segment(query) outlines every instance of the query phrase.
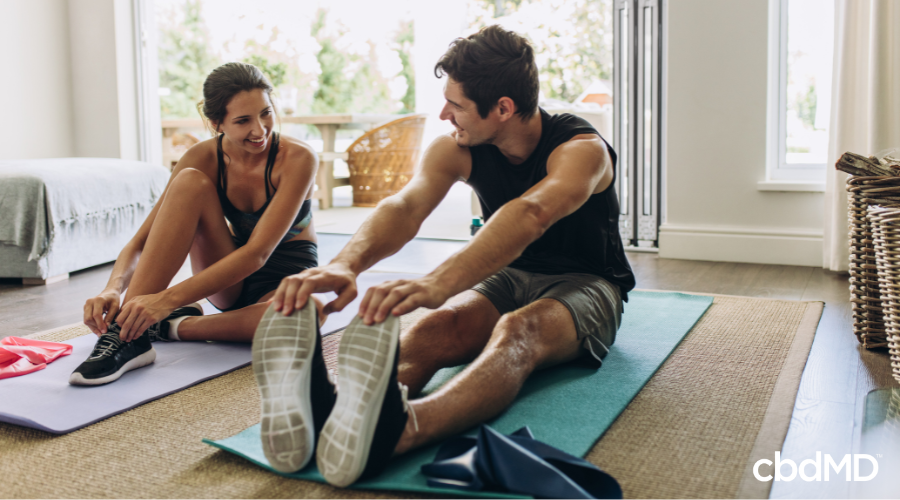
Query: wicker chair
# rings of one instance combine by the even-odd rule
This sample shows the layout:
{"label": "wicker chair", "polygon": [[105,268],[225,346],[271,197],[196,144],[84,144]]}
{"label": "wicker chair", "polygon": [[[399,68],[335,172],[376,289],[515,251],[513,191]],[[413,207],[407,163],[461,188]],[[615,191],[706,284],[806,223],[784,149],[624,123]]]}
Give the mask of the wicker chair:
{"label": "wicker chair", "polygon": [[357,139],[348,149],[348,164],[353,195],[353,206],[369,207],[374,206],[383,199],[400,191],[412,177],[419,158],[426,115],[414,115],[395,120],[367,132]]}

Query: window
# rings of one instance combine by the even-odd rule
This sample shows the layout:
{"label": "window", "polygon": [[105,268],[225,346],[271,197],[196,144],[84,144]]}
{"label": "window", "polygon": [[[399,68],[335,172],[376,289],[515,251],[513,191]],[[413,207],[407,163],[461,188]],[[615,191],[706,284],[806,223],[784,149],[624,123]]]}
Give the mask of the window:
{"label": "window", "polygon": [[834,39],[834,0],[770,0],[768,145],[767,180],[771,182],[801,182],[823,184],[828,143],[828,129],[830,118],[832,63]]}
{"label": "window", "polygon": [[[281,116],[340,113],[407,114],[416,111],[413,57],[414,37],[411,0],[392,0],[385,5],[359,0],[319,0],[303,2],[288,0],[259,0],[250,4],[236,0],[154,0],[143,4],[155,9],[159,105],[163,128],[162,153],[164,165],[173,165],[192,143],[211,136],[203,127],[196,104],[202,99],[202,85],[209,72],[227,61],[248,62],[260,68],[275,87],[274,99]],[[299,138],[320,151],[324,141],[315,126],[280,123],[280,132]],[[337,132],[336,145],[342,152],[363,130],[342,128]],[[346,164],[337,159],[335,171],[340,178],[349,176]]]}
{"label": "window", "polygon": [[489,25],[497,24],[526,37],[534,47],[540,82],[539,106],[551,113],[572,113],[587,119],[611,144],[613,140],[612,114],[613,40],[613,0],[467,0],[468,34]]}
{"label": "window", "polygon": [[236,0],[155,0],[158,35],[160,101],[163,120],[200,117],[195,106],[202,96],[202,83],[211,70],[228,61],[248,62],[260,68],[276,88],[277,103],[285,115],[308,113],[411,113],[415,109],[412,61],[413,25],[411,0],[392,0],[387,6],[361,0],[343,0],[296,2],[289,0],[261,0],[249,3]]}

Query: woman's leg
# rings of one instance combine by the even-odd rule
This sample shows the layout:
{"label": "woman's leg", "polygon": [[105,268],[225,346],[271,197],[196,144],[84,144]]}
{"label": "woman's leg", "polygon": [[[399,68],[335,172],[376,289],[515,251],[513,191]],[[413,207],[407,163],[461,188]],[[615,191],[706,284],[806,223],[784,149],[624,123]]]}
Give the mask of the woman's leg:
{"label": "woman's leg", "polygon": [[[125,303],[132,297],[159,292],[167,288],[189,253],[195,275],[237,249],[227,226],[215,186],[205,174],[194,169],[185,169],[173,179],[154,222],[126,296]],[[256,304],[233,311],[208,316],[184,318],[177,327],[177,335],[182,340],[206,340],[250,342],[270,299],[275,294],[273,289]],[[227,308],[239,298],[244,282],[240,282],[209,297],[210,302],[220,308]],[[317,299],[316,305],[323,323],[322,305]]]}
{"label": "woman's leg", "polygon": [[[269,301],[274,294],[274,290],[261,299],[258,303],[236,310],[208,316],[187,317],[177,326],[177,336],[183,341],[204,341],[208,340],[238,342],[251,342],[259,322],[269,305]],[[316,298],[312,297],[319,314],[319,326],[323,325],[327,316],[322,313],[323,304]]]}
{"label": "woman's leg", "polygon": [[[215,186],[208,176],[195,169],[184,169],[172,180],[152,226],[123,303],[127,303],[133,297],[157,293],[167,288],[189,253],[195,274],[204,269],[235,250],[236,246],[226,223]],[[233,303],[241,293],[242,281],[208,298],[215,304],[225,308]]]}

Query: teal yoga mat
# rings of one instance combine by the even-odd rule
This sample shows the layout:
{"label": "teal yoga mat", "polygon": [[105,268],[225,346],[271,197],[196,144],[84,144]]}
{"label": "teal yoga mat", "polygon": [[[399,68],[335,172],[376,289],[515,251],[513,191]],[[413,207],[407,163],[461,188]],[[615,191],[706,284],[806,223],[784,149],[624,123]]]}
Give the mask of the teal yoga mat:
{"label": "teal yoga mat", "polygon": [[[530,377],[517,398],[508,410],[489,423],[497,431],[508,434],[528,424],[537,439],[575,456],[584,456],[670,355],[681,341],[712,304],[712,297],[669,292],[649,292],[635,291],[630,293],[616,341],[599,370],[587,363],[573,363],[537,372]],[[429,488],[419,468],[434,459],[438,443],[393,459],[392,464],[377,479],[353,484],[353,488],[364,489],[397,490],[483,497],[510,498],[514,496],[483,492],[470,492]],[[240,456],[271,471],[262,451],[258,424],[234,436],[219,441],[203,440],[209,444]],[[432,392],[463,368],[458,367],[439,371],[424,391]],[[324,482],[313,461],[309,466],[298,473],[282,475],[289,477]]]}

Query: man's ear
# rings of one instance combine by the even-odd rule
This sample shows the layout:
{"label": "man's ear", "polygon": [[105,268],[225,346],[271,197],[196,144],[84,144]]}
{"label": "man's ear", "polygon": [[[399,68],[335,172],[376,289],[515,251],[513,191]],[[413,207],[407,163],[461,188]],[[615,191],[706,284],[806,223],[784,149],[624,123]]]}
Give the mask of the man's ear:
{"label": "man's ear", "polygon": [[517,109],[515,103],[511,98],[507,97],[501,97],[498,102],[495,108],[497,110],[499,119],[502,122],[506,121],[510,119],[514,116]]}

